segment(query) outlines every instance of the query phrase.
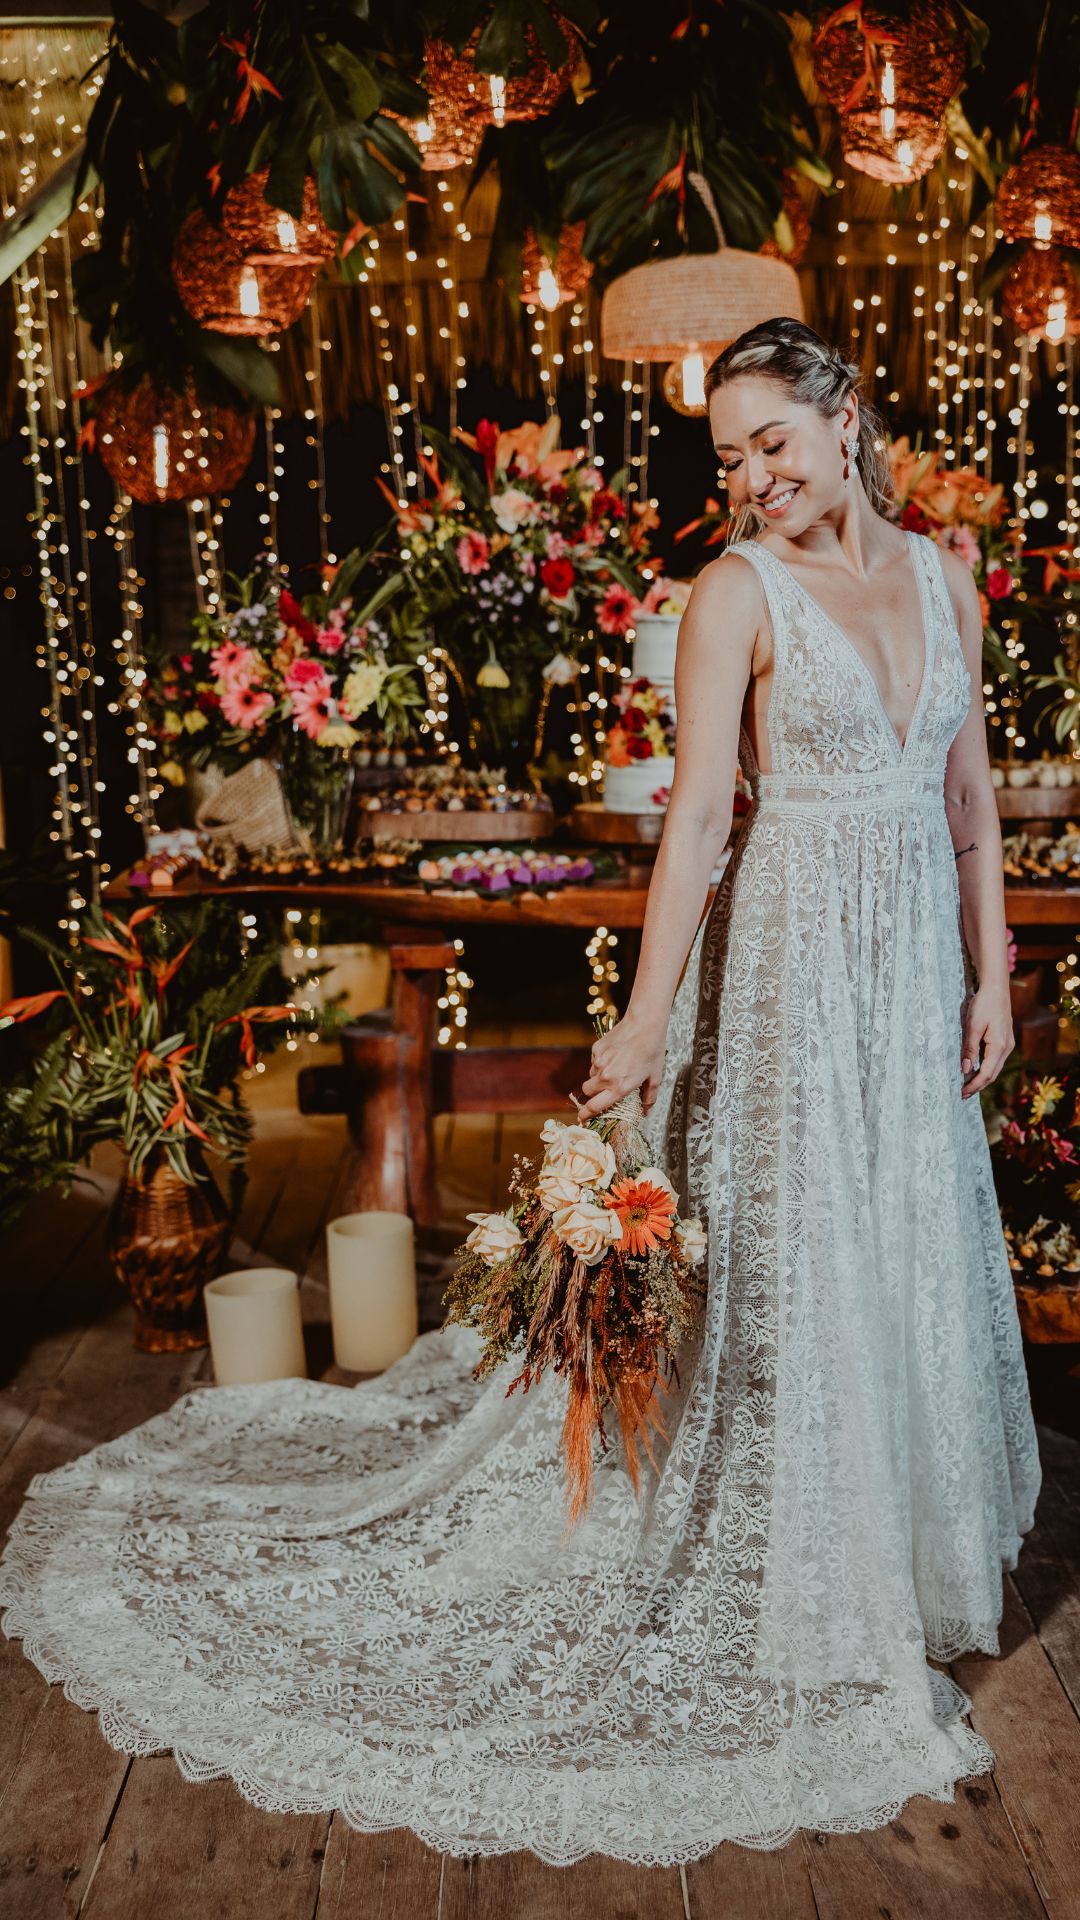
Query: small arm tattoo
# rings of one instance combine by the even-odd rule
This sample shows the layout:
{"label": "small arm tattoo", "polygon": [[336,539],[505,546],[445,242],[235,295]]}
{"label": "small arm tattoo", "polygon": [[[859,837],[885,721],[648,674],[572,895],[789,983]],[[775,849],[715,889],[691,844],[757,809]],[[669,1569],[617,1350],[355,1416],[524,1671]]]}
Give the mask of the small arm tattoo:
{"label": "small arm tattoo", "polygon": [[977,843],[971,843],[971,845],[963,849],[956,850],[955,855],[957,859],[965,853],[977,850]]}

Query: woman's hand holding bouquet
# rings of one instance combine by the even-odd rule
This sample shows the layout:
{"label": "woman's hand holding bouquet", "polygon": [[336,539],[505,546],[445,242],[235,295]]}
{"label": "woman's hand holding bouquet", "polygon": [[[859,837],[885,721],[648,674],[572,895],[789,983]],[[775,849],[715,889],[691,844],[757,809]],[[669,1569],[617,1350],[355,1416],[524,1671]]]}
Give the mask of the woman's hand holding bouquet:
{"label": "woman's hand holding bouquet", "polygon": [[[620,1099],[610,1091],[628,1039],[610,1048],[600,1039],[608,1109],[583,1125],[547,1120],[540,1136],[546,1151],[539,1167],[519,1155],[510,1183],[511,1203],[503,1214],[470,1214],[474,1229],[459,1252],[458,1266],[445,1298],[449,1320],[476,1327],[486,1338],[474,1379],[489,1374],[514,1352],[522,1352],[523,1365],[506,1390],[532,1386],[548,1367],[568,1380],[568,1401],[562,1436],[572,1521],[585,1513],[591,1487],[593,1434],[607,1450],[604,1409],[615,1406],[633,1487],[640,1486],[639,1442],[655,1467],[650,1429],[666,1434],[656,1397],[677,1375],[674,1350],[693,1327],[704,1292],[705,1234],[699,1221],[678,1216],[678,1197],[641,1134],[640,1077]],[[648,1067],[654,1097],[663,1058],[662,1040]]]}

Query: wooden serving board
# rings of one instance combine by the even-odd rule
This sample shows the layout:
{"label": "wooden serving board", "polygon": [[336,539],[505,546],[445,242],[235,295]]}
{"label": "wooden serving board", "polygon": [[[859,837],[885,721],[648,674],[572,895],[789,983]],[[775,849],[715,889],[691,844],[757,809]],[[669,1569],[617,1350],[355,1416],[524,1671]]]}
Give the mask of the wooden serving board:
{"label": "wooden serving board", "polygon": [[431,842],[493,845],[541,840],[549,837],[554,830],[555,818],[551,811],[537,809],[501,811],[482,809],[456,811],[434,810],[412,812],[384,810],[372,811],[361,810],[358,816],[358,838],[377,840],[405,838]]}

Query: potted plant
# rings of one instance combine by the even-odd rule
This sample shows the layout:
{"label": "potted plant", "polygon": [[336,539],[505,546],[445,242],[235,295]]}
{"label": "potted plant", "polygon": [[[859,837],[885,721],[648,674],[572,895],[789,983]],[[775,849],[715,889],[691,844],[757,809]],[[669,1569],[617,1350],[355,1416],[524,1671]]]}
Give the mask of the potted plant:
{"label": "potted plant", "polygon": [[[281,1035],[299,1016],[293,1004],[263,1004],[259,998],[278,961],[278,942],[248,952],[236,911],[207,901],[191,917],[147,905],[124,918],[92,908],[71,947],[32,931],[27,937],[46,953],[58,986],[0,1006],[0,1029],[42,1018],[50,1022],[47,1040],[26,1074],[9,1077],[5,1092],[0,1157],[8,1188],[19,1180],[23,1161],[39,1168],[39,1187],[52,1175],[70,1182],[98,1143],[118,1142],[128,1159],[107,1230],[111,1259],[135,1306],[134,1345],[145,1351],[181,1351],[207,1343],[202,1291],[225,1249],[253,1126],[239,1085],[242,1069],[258,1061],[257,1029]],[[238,1174],[230,1209],[210,1171],[207,1155],[215,1155]]]}

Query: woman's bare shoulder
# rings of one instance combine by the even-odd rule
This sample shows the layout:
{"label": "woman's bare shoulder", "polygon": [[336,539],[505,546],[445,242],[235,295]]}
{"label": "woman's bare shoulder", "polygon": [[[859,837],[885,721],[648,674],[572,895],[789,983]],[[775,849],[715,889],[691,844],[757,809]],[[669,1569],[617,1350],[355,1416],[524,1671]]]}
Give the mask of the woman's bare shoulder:
{"label": "woman's bare shoulder", "polygon": [[695,613],[707,615],[711,622],[720,613],[730,621],[752,621],[755,628],[760,618],[763,604],[761,581],[753,562],[733,547],[706,564],[696,577],[687,607],[686,618]]}

